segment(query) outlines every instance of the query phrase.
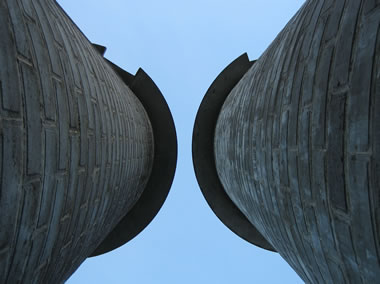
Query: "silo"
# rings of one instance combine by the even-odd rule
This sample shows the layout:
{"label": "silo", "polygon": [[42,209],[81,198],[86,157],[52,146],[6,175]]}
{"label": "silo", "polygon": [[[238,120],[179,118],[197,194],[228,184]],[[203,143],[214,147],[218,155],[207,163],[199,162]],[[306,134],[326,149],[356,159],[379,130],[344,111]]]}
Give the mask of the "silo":
{"label": "silo", "polygon": [[234,231],[249,241],[262,247],[277,251],[307,283],[377,283],[380,276],[380,221],[379,217],[380,163],[380,41],[379,33],[380,6],[378,1],[359,1],[355,0],[337,1],[308,0],[300,9],[262,55],[254,62],[249,62],[247,55],[241,56],[222,72],[209,89],[199,109],[193,133],[193,157],[196,174],[204,196],[218,217]]}
{"label": "silo", "polygon": [[5,0],[0,2],[0,155],[0,283],[60,283],[67,279],[87,257],[103,253],[122,245],[142,231],[158,212],[169,191],[176,167],[177,147],[175,128],[170,111],[160,91],[147,74],[141,68],[134,76],[103,58],[104,48],[89,41],[55,1],[36,0],[32,1]]}

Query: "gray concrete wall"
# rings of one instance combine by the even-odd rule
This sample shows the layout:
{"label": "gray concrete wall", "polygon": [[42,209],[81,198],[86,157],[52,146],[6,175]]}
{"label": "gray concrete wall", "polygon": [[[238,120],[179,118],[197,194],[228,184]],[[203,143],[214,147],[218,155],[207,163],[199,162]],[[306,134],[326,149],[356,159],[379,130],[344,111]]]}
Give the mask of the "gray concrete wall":
{"label": "gray concrete wall", "polygon": [[151,126],[144,108],[132,92],[121,80],[62,10],[55,1],[41,0],[0,0],[0,185],[0,283],[58,283],[68,278],[94,250],[139,198],[149,177],[153,158],[153,139]]}
{"label": "gray concrete wall", "polygon": [[307,283],[377,283],[380,278],[380,214],[380,38],[379,33],[380,1],[338,0],[309,0],[304,5],[228,96],[219,116],[215,134],[215,158],[219,177],[228,195],[250,221]]}

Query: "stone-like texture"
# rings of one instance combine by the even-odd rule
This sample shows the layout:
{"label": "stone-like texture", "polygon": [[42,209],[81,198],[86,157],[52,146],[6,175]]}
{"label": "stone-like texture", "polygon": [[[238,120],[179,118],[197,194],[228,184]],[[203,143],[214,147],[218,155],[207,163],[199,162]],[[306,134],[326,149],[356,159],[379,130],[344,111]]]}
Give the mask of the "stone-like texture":
{"label": "stone-like texture", "polygon": [[55,1],[45,0],[0,0],[0,178],[0,283],[58,283],[68,278],[76,269],[96,248],[139,198],[149,177],[153,158],[153,139],[151,126],[147,114],[139,101],[58,5]]}
{"label": "stone-like texture", "polygon": [[380,191],[380,40],[379,36],[380,2],[373,0],[340,0],[336,1],[308,0],[232,91],[226,100],[219,117],[215,134],[215,153],[218,175],[228,195],[251,222],[307,283],[377,283],[380,278]]}
{"label": "stone-like texture", "polygon": [[232,231],[245,240],[262,248],[274,251],[273,247],[267,241],[250,222],[237,206],[232,201],[228,196],[221,183],[217,172],[214,155],[214,132],[220,111],[226,98],[234,87],[240,80],[243,75],[247,72],[254,62],[249,61],[247,54],[243,54],[227,66],[218,76],[211,85],[207,91],[198,110],[194,125],[192,141],[192,153],[194,169],[198,183],[202,193],[208,204],[220,221]]}

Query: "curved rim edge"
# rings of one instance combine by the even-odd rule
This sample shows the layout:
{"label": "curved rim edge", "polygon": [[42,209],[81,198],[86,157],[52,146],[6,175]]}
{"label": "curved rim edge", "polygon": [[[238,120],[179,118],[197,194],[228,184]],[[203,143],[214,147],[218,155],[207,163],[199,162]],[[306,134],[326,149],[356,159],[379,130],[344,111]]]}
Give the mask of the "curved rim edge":
{"label": "curved rim edge", "polygon": [[90,256],[91,257],[103,254],[115,249],[123,245],[132,239],[145,229],[158,213],[166,199],[170,190],[174,177],[176,169],[178,148],[176,131],[172,115],[164,97],[159,89],[150,77],[140,68],[134,76],[111,62],[106,60],[114,70],[129,87],[140,101],[147,112],[152,127],[154,140],[154,156],[152,168],[150,176],[146,186],[141,196],[134,206],[110,233]]}
{"label": "curved rim edge", "polygon": [[277,252],[272,246],[248,220],[228,196],[223,187],[218,176],[214,156],[214,133],[218,117],[225,100],[231,91],[249,69],[254,63],[254,61],[249,61],[248,55],[244,53],[227,66],[216,78],[207,91],[198,110],[194,125],[192,141],[192,151],[194,171],[200,188],[203,195],[211,209],[224,225],[236,234],[245,240],[257,246],[270,251]]}

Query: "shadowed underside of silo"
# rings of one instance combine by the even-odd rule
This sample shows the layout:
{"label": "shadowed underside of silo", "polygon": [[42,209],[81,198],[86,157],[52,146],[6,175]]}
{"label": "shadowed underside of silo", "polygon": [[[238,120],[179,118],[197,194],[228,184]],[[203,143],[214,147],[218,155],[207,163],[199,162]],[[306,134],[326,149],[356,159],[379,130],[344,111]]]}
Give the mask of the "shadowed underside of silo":
{"label": "shadowed underside of silo", "polygon": [[[197,178],[204,196],[218,217],[235,232],[251,242],[265,248],[278,251],[306,283],[376,283],[380,277],[380,205],[380,37],[379,33],[380,1],[360,0],[333,1],[311,0],[306,2],[257,61],[252,63],[245,54],[228,66],[214,82],[207,93],[199,109],[193,133],[193,159]],[[254,232],[249,238],[246,233],[250,230]]]}
{"label": "shadowed underside of silo", "polygon": [[138,234],[154,217],[163,203],[169,190],[175,171],[177,148],[174,124],[166,103],[160,92],[148,75],[141,69],[133,76],[102,57],[102,48],[90,43],[55,1],[42,0],[32,1],[5,0],[0,2],[0,185],[0,283],[59,283],[67,279],[88,256],[101,254],[120,246]]}

